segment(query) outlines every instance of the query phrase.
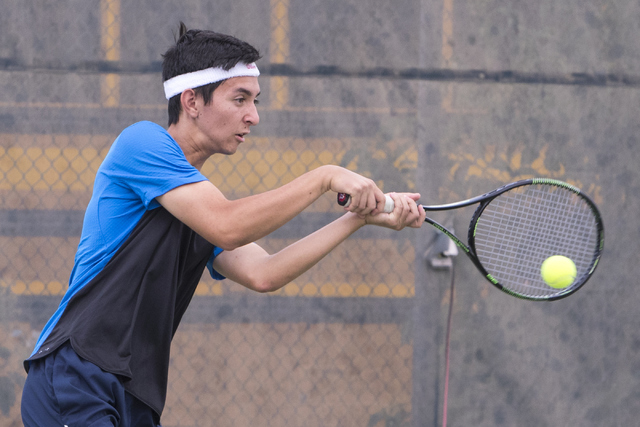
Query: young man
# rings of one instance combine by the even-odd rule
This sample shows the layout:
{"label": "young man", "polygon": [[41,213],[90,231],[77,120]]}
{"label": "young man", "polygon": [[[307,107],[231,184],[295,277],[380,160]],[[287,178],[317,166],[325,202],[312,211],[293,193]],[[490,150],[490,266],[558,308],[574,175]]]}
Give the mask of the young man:
{"label": "young man", "polygon": [[[124,130],[114,143],[96,175],[93,195],[86,211],[82,234],[68,290],[59,307],[45,327],[30,358],[24,363],[28,373],[22,400],[22,415],[25,426],[157,426],[165,403],[171,341],[206,266],[215,279],[228,278],[260,293],[280,288],[310,268],[346,238],[366,223],[397,229],[421,226],[425,214],[416,204],[419,194],[391,194],[396,206],[392,213],[381,213],[385,197],[373,181],[337,166],[322,166],[277,189],[238,200],[229,200],[199,172],[205,161],[214,154],[232,155],[259,120],[256,105],[260,90],[256,65],[259,53],[245,42],[217,33],[187,29],[181,24],[179,40],[164,56],[163,75],[166,96],[169,101],[169,129],[147,122],[137,123]],[[352,199],[347,213],[332,223],[271,256],[254,242],[285,224],[327,191],[349,193]]]}

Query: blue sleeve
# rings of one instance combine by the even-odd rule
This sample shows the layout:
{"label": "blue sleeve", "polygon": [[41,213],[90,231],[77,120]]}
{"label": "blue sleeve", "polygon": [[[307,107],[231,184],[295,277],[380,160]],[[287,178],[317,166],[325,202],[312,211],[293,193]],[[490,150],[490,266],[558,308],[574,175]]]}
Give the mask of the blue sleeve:
{"label": "blue sleeve", "polygon": [[213,267],[213,263],[215,259],[215,258],[224,250],[218,247],[215,247],[213,252],[207,263],[207,267],[209,271],[212,278],[216,280],[221,280],[225,279],[225,277],[216,271]]}
{"label": "blue sleeve", "polygon": [[153,199],[179,186],[206,180],[204,176],[188,162],[180,147],[163,128],[153,122],[139,122],[125,129],[115,141],[105,161],[103,172],[109,175],[112,180],[128,187],[138,196],[147,209],[151,209],[160,205]]}

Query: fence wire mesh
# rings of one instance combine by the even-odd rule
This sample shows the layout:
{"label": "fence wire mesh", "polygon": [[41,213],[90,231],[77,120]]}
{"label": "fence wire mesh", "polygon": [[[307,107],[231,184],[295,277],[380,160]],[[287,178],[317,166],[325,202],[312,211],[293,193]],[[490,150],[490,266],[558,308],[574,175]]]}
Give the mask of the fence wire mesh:
{"label": "fence wire mesh", "polygon": [[[0,427],[20,426],[20,400],[25,376],[22,363],[65,292],[96,170],[116,136],[129,125],[145,119],[166,126],[167,116],[160,75],[161,54],[172,45],[179,22],[237,36],[260,49],[260,120],[236,155],[211,159],[202,171],[231,200],[274,188],[319,165],[337,164],[371,177],[386,191],[419,190],[425,203],[436,204],[465,199],[518,179],[539,176],[565,180],[589,194],[608,217],[635,218],[638,202],[637,114],[639,78],[638,2],[571,1],[567,2],[477,2],[397,0],[166,0],[161,2],[112,0],[4,1],[0,21]],[[163,426],[427,426],[443,422],[446,311],[451,270],[432,269],[436,235],[432,229],[396,232],[364,227],[306,274],[272,295],[255,294],[231,282],[203,278],[173,342],[168,399]],[[609,221],[607,230],[616,242],[585,290],[558,305],[522,305],[496,290],[466,260],[456,264],[455,324],[451,341],[450,424],[480,426],[637,425],[638,404],[637,321],[633,221]],[[272,253],[341,215],[333,195],[326,195],[289,224],[258,242]],[[467,213],[435,213],[461,233],[467,225]]]}
{"label": "fence wire mesh", "polygon": [[[24,373],[21,361],[29,355],[40,331],[65,292],[81,230],[84,209],[89,201],[96,172],[121,128],[142,119],[166,124],[166,105],[159,90],[158,57],[168,46],[139,33],[154,31],[160,21],[174,26],[179,18],[165,19],[177,4],[165,4],[142,21],[134,19],[141,11],[119,0],[73,1],[54,11],[41,2],[20,3],[8,8],[0,20],[1,58],[7,58],[0,72],[0,367],[0,426],[21,426],[19,410]],[[379,314],[371,301],[409,301],[415,296],[413,264],[416,256],[410,233],[359,232],[305,274],[273,295],[256,295],[229,280],[217,282],[204,275],[193,301],[205,305],[210,301],[251,301],[259,306],[259,318],[225,317],[223,308],[182,324],[173,342],[168,400],[162,420],[164,426],[409,426],[411,408],[412,344],[408,335],[406,309],[401,314]],[[414,119],[405,98],[413,99],[414,88],[406,82],[388,82],[374,79],[356,82],[330,78],[264,76],[260,78],[265,100],[259,110],[265,123],[236,155],[211,158],[201,171],[230,199],[273,189],[318,166],[335,163],[376,179],[381,188],[412,190],[418,153],[405,128]],[[270,33],[261,49],[271,64],[287,64],[293,56],[289,14],[292,7],[288,0],[270,0],[268,22],[253,19]],[[296,220],[259,243],[272,253],[339,216],[333,194],[321,198]],[[314,317],[304,311],[310,300],[321,301],[327,316]],[[364,314],[359,317],[342,308],[340,301],[352,301]],[[133,63],[145,72],[112,71],[109,64],[125,67]],[[183,6],[195,17],[207,5],[191,2]],[[20,23],[28,22],[38,31],[19,31]],[[10,41],[21,48],[10,52],[5,49]],[[230,15],[241,13],[229,1]],[[276,309],[269,306],[274,299],[283,299]]]}
{"label": "fence wire mesh", "polygon": [[315,426],[338,425],[370,425],[377,418],[407,418],[410,408],[411,356],[411,346],[402,342],[402,335],[397,325],[287,324],[254,324],[188,325],[175,340],[171,382],[172,392],[164,423],[168,425],[199,426],[202,420],[216,420],[219,425],[268,425],[272,426],[295,425]]}

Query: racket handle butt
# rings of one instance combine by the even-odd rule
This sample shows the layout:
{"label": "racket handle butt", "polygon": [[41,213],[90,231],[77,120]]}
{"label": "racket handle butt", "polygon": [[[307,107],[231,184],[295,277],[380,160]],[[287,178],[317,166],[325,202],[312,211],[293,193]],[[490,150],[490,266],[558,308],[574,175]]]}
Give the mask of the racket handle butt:
{"label": "racket handle butt", "polygon": [[[338,193],[337,197],[337,201],[340,206],[348,207],[351,201],[350,195],[343,193]],[[385,201],[384,212],[389,213],[393,211],[395,207],[395,204],[393,200],[390,196],[385,194]]]}

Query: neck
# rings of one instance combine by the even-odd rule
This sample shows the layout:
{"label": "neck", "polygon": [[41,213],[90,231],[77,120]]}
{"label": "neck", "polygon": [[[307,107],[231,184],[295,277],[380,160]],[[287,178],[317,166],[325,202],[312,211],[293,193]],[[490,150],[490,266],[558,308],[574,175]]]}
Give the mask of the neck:
{"label": "neck", "polygon": [[[185,126],[181,126],[180,121],[176,124],[172,124],[167,130],[169,133],[181,148],[188,162],[197,169],[200,171],[206,160],[212,155],[203,150],[195,137],[195,134]],[[182,120],[183,123],[186,120]]]}

